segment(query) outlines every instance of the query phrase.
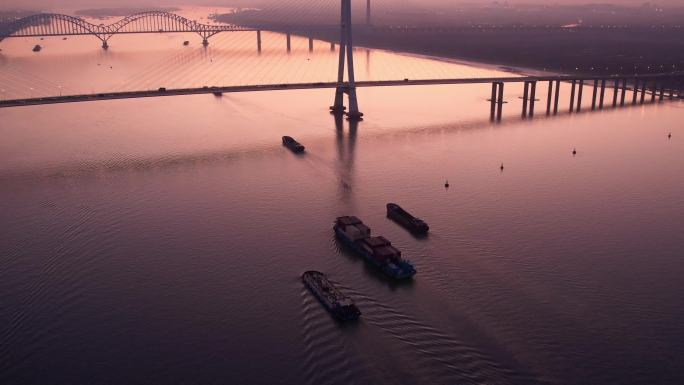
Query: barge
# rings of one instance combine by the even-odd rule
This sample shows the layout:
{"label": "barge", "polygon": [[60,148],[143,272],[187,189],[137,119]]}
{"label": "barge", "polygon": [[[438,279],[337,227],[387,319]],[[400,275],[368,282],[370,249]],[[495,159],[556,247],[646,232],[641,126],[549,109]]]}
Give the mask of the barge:
{"label": "barge", "polygon": [[305,147],[298,142],[293,138],[289,136],[284,136],[283,135],[282,140],[283,145],[295,153],[302,153],[305,151]]}
{"label": "barge", "polygon": [[419,235],[427,234],[429,230],[429,226],[424,221],[419,218],[415,217],[398,205],[394,203],[387,203],[387,217],[399,224],[414,234]]}
{"label": "barge", "polygon": [[323,273],[316,271],[307,271],[302,276],[302,281],[327,310],[337,319],[341,321],[349,321],[358,319],[362,313],[356,306],[352,299],[348,297],[338,290],[327,278]]}
{"label": "barge", "polygon": [[390,277],[397,280],[403,280],[412,278],[416,273],[416,269],[410,261],[402,259],[401,252],[392,245],[390,241],[381,236],[371,237],[371,229],[364,224],[361,220],[353,216],[338,217],[334,226],[334,230],[339,239],[359,254],[367,261],[379,269],[385,274]]}

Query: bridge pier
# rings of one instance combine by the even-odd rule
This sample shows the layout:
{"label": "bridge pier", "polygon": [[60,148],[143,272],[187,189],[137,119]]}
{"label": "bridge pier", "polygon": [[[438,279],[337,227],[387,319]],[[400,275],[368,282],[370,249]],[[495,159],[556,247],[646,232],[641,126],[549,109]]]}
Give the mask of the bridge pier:
{"label": "bridge pier", "polygon": [[262,49],[262,43],[261,30],[257,30],[257,48],[259,53],[261,53]]}
{"label": "bridge pier", "polygon": [[371,0],[367,0],[366,7],[366,23],[367,25],[371,25]]}
{"label": "bridge pier", "polygon": [[558,112],[559,101],[560,93],[560,84],[561,84],[560,80],[557,80],[556,83],[555,93],[554,100],[554,110],[553,112],[555,116]]}
{"label": "bridge pier", "polygon": [[[336,114],[344,114],[346,109],[343,102],[345,92],[348,96],[349,104],[349,109],[346,113],[348,121],[358,121],[363,120],[363,114],[359,111],[357,98],[353,57],[352,22],[351,0],[341,0],[340,45],[338,72],[338,78],[335,96],[334,103],[330,108],[331,113]],[[346,65],[348,82],[344,83],[345,62],[346,58]],[[289,45],[289,33],[288,35],[288,47]]]}
{"label": "bridge pier", "polygon": [[659,101],[663,101],[664,100],[665,92],[665,84],[666,83],[662,82],[660,84]]}
{"label": "bridge pier", "polygon": [[533,82],[530,82],[531,89],[530,94],[529,113],[529,117],[534,117],[536,98],[536,92],[537,82],[535,81],[531,81]]}
{"label": "bridge pier", "polygon": [[578,97],[577,103],[577,107],[576,111],[579,112],[581,112],[582,108],[583,90],[584,86],[584,80],[579,80]]}
{"label": "bridge pier", "polygon": [[106,50],[110,47],[109,46],[107,40],[102,40],[102,48]]}
{"label": "bridge pier", "polygon": [[592,111],[595,110],[596,110],[597,103],[598,87],[598,79],[595,79],[594,82],[593,87],[592,106]]}
{"label": "bridge pier", "polygon": [[287,52],[291,52],[291,34],[288,32],[286,35],[286,44]]}
{"label": "bridge pier", "polygon": [[334,42],[331,42],[330,45],[330,51],[333,52],[335,51],[336,47]]}
{"label": "bridge pier", "polygon": [[524,81],[524,89],[522,111],[522,117],[526,118],[527,116],[532,117],[534,116],[534,112],[536,97],[536,89],[537,81]]}
{"label": "bridge pier", "polygon": [[640,100],[640,104],[644,104],[645,100],[646,90],[647,86],[648,86],[646,81],[645,80],[642,82]]}
{"label": "bridge pier", "polygon": [[309,52],[313,52],[314,48],[314,41],[312,37],[309,37],[308,41],[309,45]]}
{"label": "bridge pier", "polygon": [[207,38],[203,38],[202,44],[205,48],[206,47],[210,44],[209,43]]}
{"label": "bridge pier", "polygon": [[623,107],[624,107],[625,103],[627,88],[627,79],[623,77],[622,82],[621,91],[621,95],[620,106]]}
{"label": "bridge pier", "polygon": [[653,103],[657,102],[656,101],[658,84],[656,81],[653,81],[652,85],[651,94],[651,98],[650,102]]}
{"label": "bridge pier", "polygon": [[504,82],[492,82],[491,98],[489,99],[490,103],[490,121],[495,121],[493,120],[501,121],[502,117],[504,88]]}
{"label": "bridge pier", "polygon": [[599,100],[599,109],[603,109],[604,107],[604,102],[606,85],[606,81],[607,80],[603,79],[601,81],[601,86]]}
{"label": "bridge pier", "polygon": [[615,79],[614,83],[613,98],[612,103],[612,107],[615,108],[617,107],[619,91],[620,86],[619,83],[619,79]]}
{"label": "bridge pier", "polygon": [[551,111],[552,98],[553,92],[553,80],[551,80],[548,82],[548,86],[547,105],[546,114],[547,116],[550,115]]}
{"label": "bridge pier", "polygon": [[569,112],[574,112],[575,106],[575,97],[577,82],[576,80],[572,80],[571,82],[571,86],[570,103]]}
{"label": "bridge pier", "polygon": [[639,91],[639,80],[640,79],[636,78],[634,80],[633,90],[633,94],[632,105],[636,105]]}

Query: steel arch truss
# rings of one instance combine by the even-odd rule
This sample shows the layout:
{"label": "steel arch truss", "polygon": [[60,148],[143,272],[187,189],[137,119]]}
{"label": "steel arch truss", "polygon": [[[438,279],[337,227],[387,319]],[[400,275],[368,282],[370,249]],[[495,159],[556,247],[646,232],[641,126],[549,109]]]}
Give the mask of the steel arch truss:
{"label": "steel arch truss", "polygon": [[93,35],[102,41],[104,49],[108,46],[108,39],[117,34],[180,32],[189,32],[196,33],[202,37],[203,43],[207,44],[210,37],[221,32],[246,31],[250,29],[234,25],[209,25],[200,23],[172,13],[160,11],[149,11],[130,15],[112,24],[106,25],[96,25],[82,19],[68,15],[43,13],[29,16],[15,21],[0,28],[0,41],[10,37],[57,36],[82,35]]}

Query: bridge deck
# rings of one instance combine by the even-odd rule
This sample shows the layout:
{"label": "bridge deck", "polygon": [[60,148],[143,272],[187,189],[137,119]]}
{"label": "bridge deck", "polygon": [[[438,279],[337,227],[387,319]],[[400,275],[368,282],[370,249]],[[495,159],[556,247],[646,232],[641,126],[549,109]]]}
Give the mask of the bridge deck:
{"label": "bridge deck", "polygon": [[[331,89],[346,85],[335,82],[319,82],[317,83],[302,83],[234,86],[218,87],[208,87],[137,91],[115,92],[31,98],[27,99],[0,100],[0,108],[37,105],[122,99],[202,94],[252,92],[282,90]],[[406,86],[435,85],[480,84],[499,82],[506,83],[520,83],[528,81],[558,81],[565,82],[570,81],[619,80],[623,79],[634,80],[662,79],[672,76],[683,76],[680,74],[657,74],[626,77],[580,77],[576,76],[508,77],[477,78],[431,79],[413,80],[409,79],[399,80],[361,81],[356,83],[357,87],[383,87]]]}

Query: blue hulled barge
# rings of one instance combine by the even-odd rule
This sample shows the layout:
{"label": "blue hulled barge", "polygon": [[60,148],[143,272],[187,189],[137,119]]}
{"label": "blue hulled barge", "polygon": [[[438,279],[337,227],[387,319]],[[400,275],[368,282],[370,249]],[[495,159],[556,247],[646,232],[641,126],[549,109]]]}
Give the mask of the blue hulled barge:
{"label": "blue hulled barge", "polygon": [[352,216],[338,217],[334,226],[334,230],[339,239],[358,253],[370,263],[378,268],[385,274],[394,279],[401,280],[410,279],[416,274],[416,270],[410,261],[402,259],[401,252],[393,246],[390,241],[381,236],[371,237],[371,229],[362,222],[359,218]]}

